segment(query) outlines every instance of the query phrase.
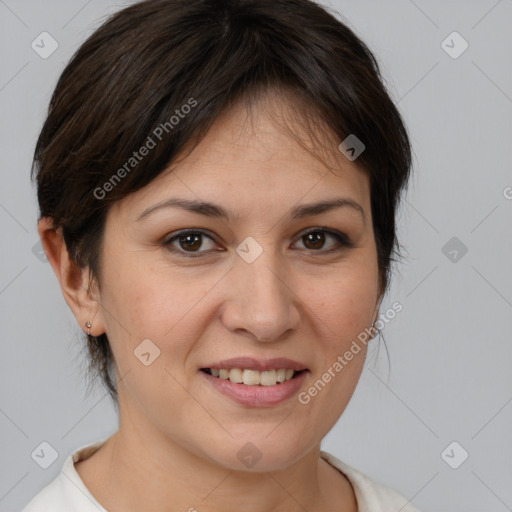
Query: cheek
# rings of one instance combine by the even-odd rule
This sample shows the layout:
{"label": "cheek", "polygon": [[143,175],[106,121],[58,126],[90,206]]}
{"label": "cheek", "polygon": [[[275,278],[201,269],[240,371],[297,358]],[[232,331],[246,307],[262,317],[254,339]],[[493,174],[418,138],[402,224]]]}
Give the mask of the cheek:
{"label": "cheek", "polygon": [[370,326],[374,311],[377,294],[377,279],[376,274],[366,267],[351,266],[349,270],[341,271],[321,283],[311,284],[304,289],[305,303],[311,311],[317,323],[325,334],[324,338],[332,348],[341,349],[344,345]]}
{"label": "cheek", "polygon": [[[105,304],[116,317],[119,321],[123,320],[131,334],[150,337],[150,334],[155,334],[154,327],[155,327],[154,319],[159,317],[168,318],[167,329],[171,328],[173,318],[168,316],[179,309],[182,298],[188,294],[176,293],[180,286],[179,279],[172,279],[163,272],[160,272],[147,262],[148,258],[143,252],[133,254],[128,251],[127,255],[112,252],[105,263],[105,289],[106,293],[101,295]],[[144,332],[151,324],[153,328],[150,332]],[[180,289],[187,291],[186,287]]]}
{"label": "cheek", "polygon": [[157,263],[148,264],[139,252],[140,256],[130,260],[112,257],[106,269],[105,292],[102,296],[108,335],[116,358],[121,367],[131,367],[134,362],[134,351],[144,339],[150,339],[160,350],[160,363],[166,359],[168,364],[176,364],[185,358],[199,326],[199,322],[194,322],[201,302],[215,283],[215,279],[211,276],[200,279],[193,279],[185,272],[177,272]]}
{"label": "cheek", "polygon": [[[184,383],[182,370],[195,336],[191,322],[195,306],[205,294],[205,286],[193,285],[187,277],[171,274],[139,262],[128,263],[117,260],[117,264],[110,266],[103,299],[106,312],[108,337],[123,381],[120,387],[128,403],[136,403],[155,424],[161,420],[157,411],[162,411],[164,406],[176,413],[183,407],[187,397],[179,383]],[[168,422],[167,412],[161,416]]]}
{"label": "cheek", "polygon": [[347,406],[360,378],[366,356],[370,336],[364,330],[369,329],[374,311],[376,295],[378,291],[376,273],[372,271],[371,267],[352,265],[349,271],[338,272],[337,277],[325,282],[326,286],[314,285],[308,286],[310,317],[315,324],[318,362],[316,370],[309,380],[303,393],[299,398],[300,403],[309,413],[308,417],[317,419],[312,423],[307,419],[313,431],[321,431],[326,433],[337,420]]}

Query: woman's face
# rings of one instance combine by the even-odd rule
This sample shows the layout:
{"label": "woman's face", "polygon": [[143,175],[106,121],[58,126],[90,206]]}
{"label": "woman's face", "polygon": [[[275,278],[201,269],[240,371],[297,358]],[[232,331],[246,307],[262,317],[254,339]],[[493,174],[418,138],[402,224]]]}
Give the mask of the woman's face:
{"label": "woman's face", "polygon": [[[249,120],[245,108],[238,106],[219,118],[193,153],[144,188],[115,204],[107,216],[101,260],[103,276],[99,311],[92,328],[96,332],[99,323],[108,335],[117,365],[121,429],[130,430],[150,443],[157,439],[229,468],[269,470],[283,469],[316,447],[347,406],[362,370],[366,352],[364,343],[350,361],[343,357],[359,334],[371,325],[380,294],[376,250],[372,225],[368,177],[339,152],[333,171],[267,117],[263,108]],[[342,199],[357,204],[308,211],[305,206]],[[165,202],[178,201],[210,204],[191,210],[178,204],[165,206]],[[291,370],[299,372],[290,381],[275,383],[290,376]],[[320,379],[314,391],[307,392]]]}

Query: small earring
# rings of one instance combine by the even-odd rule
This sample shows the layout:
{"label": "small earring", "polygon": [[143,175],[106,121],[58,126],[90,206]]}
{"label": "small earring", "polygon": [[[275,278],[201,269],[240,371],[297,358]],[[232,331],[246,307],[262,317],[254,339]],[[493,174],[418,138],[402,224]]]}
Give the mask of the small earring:
{"label": "small earring", "polygon": [[90,321],[87,321],[85,325],[87,328],[87,335],[90,335],[90,329],[92,325]]}

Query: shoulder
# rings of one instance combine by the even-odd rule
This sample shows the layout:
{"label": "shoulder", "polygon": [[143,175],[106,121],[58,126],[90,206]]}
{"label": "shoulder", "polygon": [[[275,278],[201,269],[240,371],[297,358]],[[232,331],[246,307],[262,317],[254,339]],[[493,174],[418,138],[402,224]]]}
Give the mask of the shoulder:
{"label": "shoulder", "polygon": [[358,506],[360,512],[420,512],[405,497],[389,487],[372,480],[367,476],[356,469],[344,463],[332,455],[322,451],[321,457],[344,474],[353,486]]}
{"label": "shoulder", "polygon": [[57,477],[37,493],[25,507],[21,512],[70,512],[74,511],[87,512],[107,512],[95,499],[90,493],[80,478],[74,466],[74,463],[91,455],[103,444],[104,440],[80,447],[66,458],[61,470]]}

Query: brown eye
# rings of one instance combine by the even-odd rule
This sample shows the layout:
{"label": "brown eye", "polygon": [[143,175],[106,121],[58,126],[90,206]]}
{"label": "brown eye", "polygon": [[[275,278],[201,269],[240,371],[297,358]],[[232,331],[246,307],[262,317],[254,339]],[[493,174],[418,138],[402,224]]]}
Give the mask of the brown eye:
{"label": "brown eye", "polygon": [[178,239],[179,243],[182,248],[190,249],[195,251],[201,247],[202,243],[201,235],[195,234],[186,234],[188,235],[179,236]]}
{"label": "brown eye", "polygon": [[325,242],[325,234],[320,232],[312,232],[303,236],[305,244],[308,249],[321,249]]}
{"label": "brown eye", "polygon": [[[345,234],[326,228],[315,228],[306,233],[301,236],[300,240],[302,240],[306,249],[317,252],[323,249],[325,250],[321,251],[326,253],[347,247],[354,247],[350,240]],[[330,239],[335,241],[325,249],[325,243]]]}
{"label": "brown eye", "polygon": [[[171,251],[186,256],[201,256],[214,250],[212,248],[215,244],[212,238],[202,231],[192,230],[182,231],[164,242],[164,245]],[[204,245],[207,239],[210,243],[210,247],[207,247],[206,250],[200,250]]]}

